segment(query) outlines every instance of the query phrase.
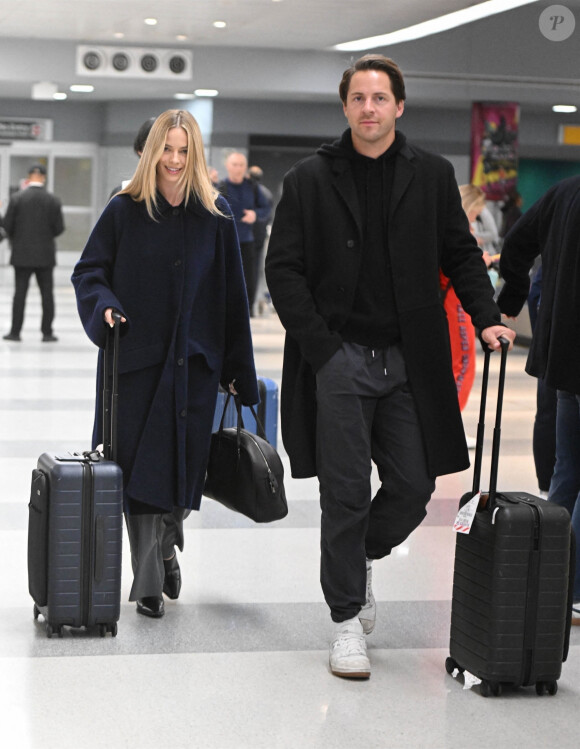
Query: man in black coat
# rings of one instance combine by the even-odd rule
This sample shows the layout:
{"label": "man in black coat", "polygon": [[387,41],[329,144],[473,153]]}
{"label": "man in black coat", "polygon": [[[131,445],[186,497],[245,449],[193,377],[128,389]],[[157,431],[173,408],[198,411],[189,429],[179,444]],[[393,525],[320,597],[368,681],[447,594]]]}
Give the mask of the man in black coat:
{"label": "man in black coat", "polygon": [[[410,145],[394,125],[404,110],[405,89],[401,72],[394,62],[380,55],[366,55],[345,71],[339,90],[349,127],[339,140],[296,165],[285,177],[282,197],[276,211],[266,263],[266,276],[272,300],[286,331],[281,397],[282,434],[294,477],[319,476],[321,506],[321,583],[336,629],[330,652],[330,669],[335,675],[364,678],[371,674],[364,635],[374,630],[376,611],[371,584],[373,559],[385,557],[421,523],[438,475],[465,469],[469,462],[451,364],[448,328],[439,293],[439,269],[450,278],[463,306],[491,349],[499,349],[498,335],[505,334],[512,342],[515,334],[502,326],[482,256],[463,211],[452,167],[446,160]],[[371,460],[376,463],[382,485],[371,503]]]}
{"label": "man in black coat", "polygon": [[15,271],[15,292],[13,300],[12,322],[11,331],[2,338],[11,341],[20,341],[20,334],[23,323],[26,298],[31,274],[35,274],[42,298],[42,314],[41,329],[43,342],[56,342],[52,327],[54,315],[53,280],[53,269],[56,263],[56,247],[55,238],[65,230],[60,200],[45,189],[46,169],[41,165],[33,165],[29,171],[27,188],[16,193],[11,199],[4,220],[4,228],[11,242],[11,262]]}
{"label": "man in black coat", "polygon": [[[557,389],[556,440],[556,462],[549,488],[548,500],[568,508],[577,540],[580,536],[580,267],[580,177],[573,177],[556,184],[522,216],[506,236],[500,260],[500,269],[505,282],[498,299],[499,308],[510,317],[518,316],[527,298],[530,285],[529,273],[537,256],[542,255],[542,292],[526,367],[528,374],[540,378],[545,386]],[[573,623],[580,626],[580,544],[577,544]]]}

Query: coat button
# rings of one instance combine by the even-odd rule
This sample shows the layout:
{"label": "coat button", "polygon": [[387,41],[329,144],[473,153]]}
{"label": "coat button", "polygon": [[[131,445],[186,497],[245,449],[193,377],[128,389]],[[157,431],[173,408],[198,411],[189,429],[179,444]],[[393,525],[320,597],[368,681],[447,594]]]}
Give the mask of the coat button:
{"label": "coat button", "polygon": [[182,261],[179,259],[175,261],[174,264],[177,267],[181,265]]}
{"label": "coat button", "polygon": [[355,241],[351,239],[349,239],[346,244],[347,246],[347,248],[351,249],[355,247]]}
{"label": "coat button", "polygon": [[180,413],[180,417],[185,418],[187,414],[187,412],[184,408]]}
{"label": "coat button", "polygon": [[172,212],[174,216],[179,214],[179,209],[175,208],[175,210],[174,208]]}
{"label": "coat button", "polygon": [[184,360],[183,358],[179,358],[177,361],[178,366],[183,366],[184,362]]}
{"label": "coat button", "polygon": [[344,293],[345,292],[345,288],[344,286],[340,286],[339,285],[338,290],[340,293]]}

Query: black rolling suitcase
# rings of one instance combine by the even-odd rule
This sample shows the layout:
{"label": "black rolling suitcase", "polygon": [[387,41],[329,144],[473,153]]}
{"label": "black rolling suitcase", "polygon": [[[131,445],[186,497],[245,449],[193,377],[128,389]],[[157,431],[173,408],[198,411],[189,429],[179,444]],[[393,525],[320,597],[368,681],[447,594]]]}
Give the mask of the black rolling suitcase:
{"label": "black rolling suitcase", "polygon": [[[33,470],[29,510],[28,549],[29,591],[34,601],[34,617],[44,616],[48,638],[55,632],[62,637],[64,625],[77,628],[97,626],[102,637],[109,631],[115,637],[120,613],[123,503],[122,494],[122,471],[114,461],[116,453],[116,404],[120,317],[116,317],[116,323],[109,336],[105,353],[104,374],[103,454],[96,452],[57,454],[45,452],[39,457],[37,469]],[[111,346],[113,351],[111,372]]]}
{"label": "black rolling suitcase", "polygon": [[[468,671],[481,680],[480,692],[484,696],[500,694],[504,685],[519,686],[535,685],[538,694],[556,694],[563,661],[567,658],[570,630],[575,552],[569,514],[565,509],[524,492],[496,492],[501,426],[501,415],[508,344],[502,345],[495,430],[493,440],[489,495],[482,495],[469,534],[457,532],[451,615],[450,656],[446,662],[447,673]],[[486,350],[474,470],[473,490],[460,499],[463,507],[479,491],[490,353]]]}

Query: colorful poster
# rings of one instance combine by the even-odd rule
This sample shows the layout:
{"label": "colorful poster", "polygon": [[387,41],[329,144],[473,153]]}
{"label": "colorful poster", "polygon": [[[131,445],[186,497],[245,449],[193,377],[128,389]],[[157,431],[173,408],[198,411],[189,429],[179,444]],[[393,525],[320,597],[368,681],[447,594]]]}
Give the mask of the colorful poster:
{"label": "colorful poster", "polygon": [[504,200],[509,193],[516,189],[517,179],[518,134],[519,122],[519,105],[514,103],[488,103],[474,102],[472,108],[471,147],[471,183],[480,187],[485,193],[488,200]]}

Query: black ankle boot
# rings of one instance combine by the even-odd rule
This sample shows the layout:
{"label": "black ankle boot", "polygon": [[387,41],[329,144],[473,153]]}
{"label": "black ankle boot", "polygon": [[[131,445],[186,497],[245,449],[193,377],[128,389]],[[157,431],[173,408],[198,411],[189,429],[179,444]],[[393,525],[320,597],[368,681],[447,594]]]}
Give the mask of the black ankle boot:
{"label": "black ankle boot", "polygon": [[180,569],[176,554],[170,560],[164,560],[165,577],[164,578],[163,593],[173,600],[178,599],[182,582]]}
{"label": "black ankle boot", "polygon": [[165,615],[163,597],[152,596],[150,597],[144,597],[136,602],[137,613],[153,618],[160,618]]}

